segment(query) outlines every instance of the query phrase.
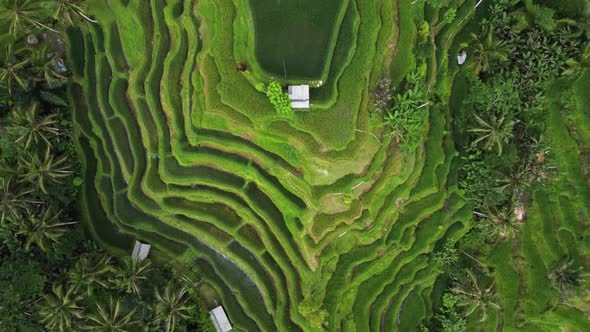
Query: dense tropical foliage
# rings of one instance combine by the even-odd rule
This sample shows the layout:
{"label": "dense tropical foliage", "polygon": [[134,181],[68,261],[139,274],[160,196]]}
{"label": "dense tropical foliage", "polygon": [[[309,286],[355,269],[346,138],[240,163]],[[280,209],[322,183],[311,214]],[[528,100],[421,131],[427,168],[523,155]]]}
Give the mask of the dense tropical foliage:
{"label": "dense tropical foliage", "polygon": [[[491,275],[493,249],[503,242],[509,242],[508,247],[516,248],[524,241],[521,229],[527,221],[527,211],[533,203],[533,196],[542,193],[553,195],[564,182],[552,153],[559,148],[545,134],[548,118],[546,91],[553,89],[560,76],[577,75],[581,66],[586,61],[589,42],[586,34],[560,22],[569,21],[560,9],[533,5],[531,1],[513,1],[507,0],[489,4],[489,16],[479,21],[479,32],[472,32],[460,46],[469,54],[468,62],[461,69],[469,88],[460,108],[455,113],[454,133],[463,163],[459,175],[460,187],[473,206],[475,223],[466,237],[457,243],[458,250],[465,255],[456,265],[466,267],[463,272],[448,273],[449,289],[443,298],[439,309],[438,326],[442,331],[468,331],[463,320],[477,310],[481,323],[487,319],[487,311],[502,309],[494,293],[495,285]],[[561,295],[554,305],[565,300],[564,294],[570,294],[567,303],[579,303],[584,294],[571,289],[583,287],[584,268],[565,256],[563,262],[547,275]]]}
{"label": "dense tropical foliage", "polygon": [[[85,1],[61,1],[1,0],[0,5],[0,184],[2,189],[0,195],[0,330],[5,331],[125,331],[142,329],[163,330],[209,329],[209,323],[201,312],[200,299],[193,288],[183,277],[185,273],[169,265],[113,257],[87,238],[79,219],[77,202],[80,183],[78,157],[72,141],[76,131],[72,126],[64,89],[69,77],[62,33],[67,26],[93,20],[87,15]],[[181,308],[163,309],[171,305],[172,296],[162,297],[160,289],[166,289],[165,294],[182,294],[182,301],[192,303]]]}

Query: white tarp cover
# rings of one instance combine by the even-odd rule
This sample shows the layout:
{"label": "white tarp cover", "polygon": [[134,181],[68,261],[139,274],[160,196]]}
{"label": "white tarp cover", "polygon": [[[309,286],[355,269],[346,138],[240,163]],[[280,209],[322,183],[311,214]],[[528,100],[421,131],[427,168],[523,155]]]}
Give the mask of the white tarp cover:
{"label": "white tarp cover", "polygon": [[291,107],[297,109],[308,109],[310,104],[309,99],[309,85],[297,85],[293,86],[288,86],[288,94],[291,101]]}
{"label": "white tarp cover", "polygon": [[138,259],[139,261],[143,261],[148,256],[150,249],[151,246],[149,244],[145,244],[138,241],[136,241],[131,255],[132,259]]}
{"label": "white tarp cover", "polygon": [[467,58],[467,53],[464,51],[460,53],[459,54],[457,57],[457,61],[459,65],[460,65],[464,64]]}
{"label": "white tarp cover", "polygon": [[215,327],[217,332],[226,332],[232,330],[232,327],[228,319],[222,306],[219,306],[209,312],[211,318]]}

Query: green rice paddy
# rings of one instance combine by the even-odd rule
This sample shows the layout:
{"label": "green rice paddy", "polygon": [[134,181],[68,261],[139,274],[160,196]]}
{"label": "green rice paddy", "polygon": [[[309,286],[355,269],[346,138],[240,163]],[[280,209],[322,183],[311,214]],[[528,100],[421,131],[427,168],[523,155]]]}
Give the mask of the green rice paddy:
{"label": "green rice paddy", "polygon": [[329,69],[336,38],[338,34],[344,10],[348,7],[348,0],[323,1],[307,0],[286,1],[282,0],[249,0],[251,18],[254,28],[255,51],[256,59],[262,69],[272,75],[280,78],[321,80]]}
{"label": "green rice paddy", "polygon": [[[460,239],[470,227],[472,212],[458,189],[456,172],[458,161],[453,140],[450,109],[429,111],[426,137],[415,152],[403,152],[368,115],[372,107],[370,92],[385,72],[397,84],[415,68],[412,48],[416,39],[415,23],[426,18],[423,6],[403,1],[344,0],[322,1],[251,0],[246,8],[244,0],[113,0],[93,2],[92,13],[100,23],[69,30],[71,67],[76,81],[69,86],[84,169],[83,206],[89,231],[104,246],[118,252],[127,251],[130,238],[142,239],[179,263],[196,263],[224,306],[236,331],[414,331],[433,316],[437,277],[442,273],[432,262],[432,252],[444,242]],[[493,262],[502,307],[484,327],[470,321],[471,327],[488,331],[556,331],[547,320],[574,331],[585,331],[589,321],[572,307],[549,308],[538,290],[547,291],[547,280],[538,272],[549,268],[565,252],[588,258],[590,228],[582,229],[567,216],[578,215],[589,220],[587,175],[576,160],[588,145],[587,101],[572,115],[575,120],[565,123],[556,116],[549,130],[555,132],[564,147],[559,153],[571,180],[561,197],[539,197],[520,247],[498,246]],[[251,77],[282,77],[286,74],[288,80],[325,80],[323,88],[312,90],[312,109],[285,119],[276,116],[263,93],[256,91]],[[441,31],[428,70],[434,83],[442,74],[455,83],[450,100],[460,99],[466,88],[447,58],[456,36],[474,17],[475,0],[458,0],[458,23]],[[236,63],[246,59],[250,72],[237,72]],[[523,267],[513,261],[523,256],[536,263]],[[583,92],[590,79],[588,73],[575,86]],[[566,130],[572,126],[582,128],[576,137]]]}

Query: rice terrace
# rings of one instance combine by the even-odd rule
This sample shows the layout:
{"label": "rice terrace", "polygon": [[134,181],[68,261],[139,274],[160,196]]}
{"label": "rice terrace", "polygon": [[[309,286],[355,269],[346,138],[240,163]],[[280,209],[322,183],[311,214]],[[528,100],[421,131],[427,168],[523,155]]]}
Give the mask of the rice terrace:
{"label": "rice terrace", "polygon": [[[0,73],[2,139],[0,143],[2,198],[0,285],[11,285],[16,264],[38,272],[36,291],[21,295],[0,295],[0,331],[19,331],[26,325],[33,331],[401,331],[590,331],[590,0],[0,0],[0,44],[7,49]],[[46,216],[63,209],[59,222]]]}

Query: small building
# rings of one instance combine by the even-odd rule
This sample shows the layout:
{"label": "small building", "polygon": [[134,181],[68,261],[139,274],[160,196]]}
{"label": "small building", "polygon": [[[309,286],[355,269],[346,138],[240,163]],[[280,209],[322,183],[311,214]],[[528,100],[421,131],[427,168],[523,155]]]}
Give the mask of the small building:
{"label": "small building", "polygon": [[466,51],[462,51],[457,57],[457,61],[459,65],[461,65],[465,63],[467,58],[467,53]]}
{"label": "small building", "polygon": [[218,306],[209,312],[212,321],[214,326],[215,327],[217,332],[226,332],[232,330],[232,327],[224,310],[222,306]]}
{"label": "small building", "polygon": [[515,207],[514,212],[515,216],[517,221],[524,221],[526,218],[526,210],[524,206],[523,205],[519,205]]}
{"label": "small building", "polygon": [[309,85],[297,85],[293,86],[288,86],[288,95],[291,100],[291,107],[295,109],[309,109],[310,105],[309,90]]}
{"label": "small building", "polygon": [[135,243],[131,256],[133,260],[137,260],[142,261],[147,258],[148,255],[151,247],[149,244],[145,244],[138,241],[135,241]]}

